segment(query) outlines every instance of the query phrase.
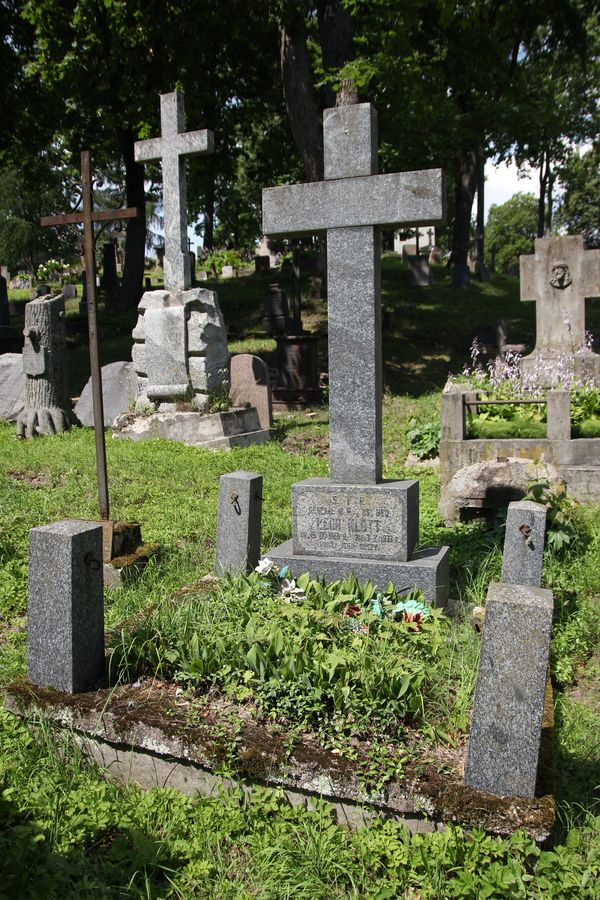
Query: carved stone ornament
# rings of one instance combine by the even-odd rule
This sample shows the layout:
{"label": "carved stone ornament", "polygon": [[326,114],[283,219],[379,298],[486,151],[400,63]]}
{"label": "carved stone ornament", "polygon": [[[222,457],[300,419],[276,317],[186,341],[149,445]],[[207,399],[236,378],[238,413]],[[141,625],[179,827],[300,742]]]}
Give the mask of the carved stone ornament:
{"label": "carved stone ornament", "polygon": [[552,275],[550,281],[551,286],[560,290],[567,288],[572,282],[572,277],[570,273],[568,265],[559,262],[552,267]]}

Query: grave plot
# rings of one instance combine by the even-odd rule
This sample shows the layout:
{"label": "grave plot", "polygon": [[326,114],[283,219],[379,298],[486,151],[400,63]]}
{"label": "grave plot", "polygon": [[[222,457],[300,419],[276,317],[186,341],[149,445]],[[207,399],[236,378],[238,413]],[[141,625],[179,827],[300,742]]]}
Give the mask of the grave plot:
{"label": "grave plot", "polygon": [[586,502],[600,502],[600,402],[599,357],[591,350],[591,340],[585,330],[585,299],[600,296],[600,250],[584,250],[582,236],[536,239],[535,256],[521,256],[521,300],[536,300],[537,343],[533,352],[522,359],[514,355],[491,362],[486,372],[478,363],[461,378],[449,380],[441,397],[440,479],[441,483],[440,513],[447,523],[458,521],[464,509],[498,509],[525,495],[529,483],[542,479],[552,484],[563,484],[569,497]]}

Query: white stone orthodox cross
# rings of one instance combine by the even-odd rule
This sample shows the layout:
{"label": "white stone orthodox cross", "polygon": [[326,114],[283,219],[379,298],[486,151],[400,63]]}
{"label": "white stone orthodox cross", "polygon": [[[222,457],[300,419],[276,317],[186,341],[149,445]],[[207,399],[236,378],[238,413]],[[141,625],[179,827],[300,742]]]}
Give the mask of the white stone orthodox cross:
{"label": "white stone orthodox cross", "polygon": [[533,356],[537,354],[548,356],[570,355],[585,346],[585,298],[600,297],[600,250],[585,250],[582,235],[535,239],[535,255],[520,256],[520,296],[522,301],[536,301],[536,344]]}
{"label": "white stone orthodox cross", "polygon": [[377,115],[374,107],[367,103],[324,110],[324,181],[263,189],[263,232],[268,235],[298,235],[322,232],[327,233],[329,346],[330,474],[331,482],[351,484],[377,484],[382,477],[382,439],[381,416],[382,375],[380,262],[380,228],[400,225],[441,224],[445,221],[445,194],[441,169],[377,175]]}
{"label": "white stone orthodox cross", "polygon": [[214,136],[211,130],[184,132],[184,99],[182,94],[175,92],[161,95],[160,101],[161,113],[161,137],[136,142],[134,146],[136,162],[160,161],[162,169],[165,240],[164,280],[165,290],[188,290],[192,284],[187,232],[187,203],[185,158],[192,155],[214,153]]}

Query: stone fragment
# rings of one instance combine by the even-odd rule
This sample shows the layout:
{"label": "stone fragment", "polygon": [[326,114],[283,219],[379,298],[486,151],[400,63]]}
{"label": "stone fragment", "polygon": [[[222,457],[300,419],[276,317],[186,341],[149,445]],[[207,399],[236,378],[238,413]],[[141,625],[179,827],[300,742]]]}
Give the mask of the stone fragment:
{"label": "stone fragment", "polygon": [[546,507],[536,502],[523,500],[509,503],[506,525],[501,580],[505,583],[540,587],[545,537]]}
{"label": "stone fragment", "polygon": [[262,500],[262,487],[263,479],[261,475],[245,471],[237,471],[220,477],[220,483],[215,568],[217,575],[246,573],[252,571],[258,563],[260,552]]}
{"label": "stone fragment", "polygon": [[553,596],[550,590],[520,585],[491,583],[488,590],[482,641],[464,783],[472,787],[499,796],[534,797],[535,791],[546,688],[553,609]]}
{"label": "stone fragment", "polygon": [[5,353],[0,355],[0,419],[15,421],[23,409],[25,402],[25,385],[26,377],[23,371],[22,353]]}
{"label": "stone fragment", "polygon": [[237,354],[231,357],[230,376],[230,397],[234,406],[243,406],[247,404],[256,408],[262,429],[269,429],[272,424],[272,400],[268,368],[262,358],[249,354]]}
{"label": "stone fragment", "polygon": [[[104,427],[111,427],[115,418],[133,408],[136,400],[138,389],[138,377],[132,362],[113,362],[101,368],[104,420]],[[92,387],[90,378],[85,386],[75,407],[75,414],[82,425],[89,427],[94,427]]]}
{"label": "stone fragment", "polygon": [[29,551],[28,647],[28,678],[33,684],[73,693],[93,689],[105,676],[104,646],[103,568],[102,525],[74,520],[65,520],[30,530]]}

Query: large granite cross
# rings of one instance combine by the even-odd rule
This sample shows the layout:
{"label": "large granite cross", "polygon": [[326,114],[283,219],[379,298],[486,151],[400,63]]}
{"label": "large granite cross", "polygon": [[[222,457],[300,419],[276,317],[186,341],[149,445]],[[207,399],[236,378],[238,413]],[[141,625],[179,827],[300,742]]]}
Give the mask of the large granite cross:
{"label": "large granite cross", "polygon": [[162,166],[165,239],[164,282],[166,290],[188,290],[192,285],[187,233],[187,204],[185,156],[214,153],[214,134],[207,129],[184,133],[184,99],[182,94],[174,92],[161,95],[161,137],[135,142],[135,161],[160,161]]}
{"label": "large granite cross", "polygon": [[351,484],[375,484],[381,480],[382,468],[381,394],[382,384],[380,258],[380,226],[442,224],[445,218],[445,194],[441,169],[377,175],[377,112],[369,103],[324,110],[324,181],[263,189],[263,232],[273,236],[312,234],[325,231],[327,235],[328,285],[331,482]]}
{"label": "large granite cross", "polygon": [[536,301],[536,345],[534,354],[570,356],[585,345],[585,298],[600,297],[600,250],[585,250],[582,235],[535,239],[535,255],[520,256],[520,296],[522,301]]}

